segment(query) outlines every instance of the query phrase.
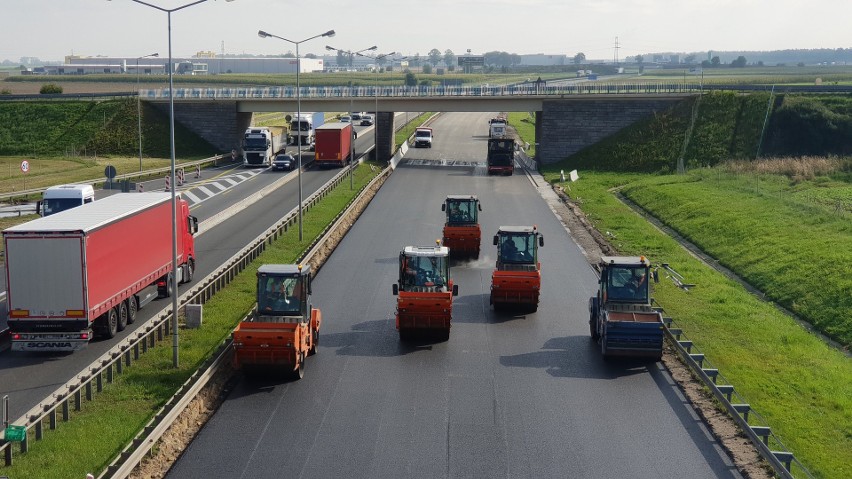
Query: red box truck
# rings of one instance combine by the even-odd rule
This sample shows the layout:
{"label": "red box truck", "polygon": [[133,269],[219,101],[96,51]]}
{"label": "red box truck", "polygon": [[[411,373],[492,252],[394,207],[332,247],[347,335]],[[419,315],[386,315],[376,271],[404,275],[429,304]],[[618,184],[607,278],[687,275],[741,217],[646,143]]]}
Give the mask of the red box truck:
{"label": "red box truck", "polygon": [[[6,255],[5,263],[8,321],[14,351],[72,351],[84,348],[94,333],[110,338],[135,320],[138,308],[157,296],[164,297],[172,295],[172,236],[171,197],[169,193],[118,193],[98,201],[6,229],[3,233]],[[178,283],[192,280],[196,260],[193,235],[197,232],[197,219],[189,214],[188,202],[178,197],[176,206]]]}
{"label": "red box truck", "polygon": [[336,123],[328,123],[316,128],[315,149],[315,163],[321,167],[342,167],[350,160],[353,136],[352,123],[346,123],[338,122]]}

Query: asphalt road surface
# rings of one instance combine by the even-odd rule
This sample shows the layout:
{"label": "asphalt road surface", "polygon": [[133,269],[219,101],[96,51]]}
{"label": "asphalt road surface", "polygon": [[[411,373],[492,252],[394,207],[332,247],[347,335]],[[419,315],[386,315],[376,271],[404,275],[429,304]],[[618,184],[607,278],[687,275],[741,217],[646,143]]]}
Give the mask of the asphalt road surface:
{"label": "asphalt road surface", "polygon": [[[324,314],[318,354],[307,359],[305,379],[295,381],[273,377],[258,379],[240,378],[226,400],[170,472],[169,477],[298,478],[357,477],[483,477],[708,478],[741,476],[686,402],[663,367],[653,362],[605,361],[589,337],[587,303],[596,286],[596,278],[580,252],[532,182],[520,172],[511,177],[487,177],[483,166],[489,114],[446,114],[433,123],[435,142],[432,149],[412,149],[313,281],[313,302]],[[394,327],[395,298],[390,289],[397,278],[397,255],[405,245],[431,245],[440,237],[444,219],[440,206],[446,194],[477,194],[482,202],[483,251],[478,261],[455,263],[451,274],[461,293],[455,300],[450,340],[401,343]],[[495,313],[487,303],[495,257],[491,237],[501,225],[537,225],[543,233],[541,304],[536,314]]]}

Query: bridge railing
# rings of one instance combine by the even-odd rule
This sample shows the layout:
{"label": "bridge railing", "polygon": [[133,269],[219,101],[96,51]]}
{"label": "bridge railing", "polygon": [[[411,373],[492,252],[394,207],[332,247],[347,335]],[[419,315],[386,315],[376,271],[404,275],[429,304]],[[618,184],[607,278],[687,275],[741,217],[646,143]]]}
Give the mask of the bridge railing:
{"label": "bridge railing", "polygon": [[[618,83],[588,82],[576,84],[547,86],[530,84],[493,86],[484,85],[476,86],[364,86],[349,87],[335,86],[313,86],[300,88],[300,97],[305,98],[370,98],[378,96],[383,98],[434,97],[552,96],[600,94],[689,94],[701,92],[702,86],[698,83]],[[175,88],[173,97],[180,100],[261,99],[296,99],[297,88],[289,86],[275,87],[186,88]],[[142,89],[139,94],[142,98],[152,100],[169,99],[170,89]]]}

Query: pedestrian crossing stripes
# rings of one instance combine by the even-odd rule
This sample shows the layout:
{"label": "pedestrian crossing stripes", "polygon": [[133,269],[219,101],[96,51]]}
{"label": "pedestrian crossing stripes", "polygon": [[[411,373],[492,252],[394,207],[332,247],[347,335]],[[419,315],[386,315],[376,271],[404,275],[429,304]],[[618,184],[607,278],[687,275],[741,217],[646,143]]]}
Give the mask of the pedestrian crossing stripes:
{"label": "pedestrian crossing stripes", "polygon": [[257,169],[255,170],[247,170],[238,172],[225,176],[184,185],[184,188],[180,190],[183,197],[188,201],[191,206],[197,205],[211,198],[252,178],[267,170],[264,169]]}

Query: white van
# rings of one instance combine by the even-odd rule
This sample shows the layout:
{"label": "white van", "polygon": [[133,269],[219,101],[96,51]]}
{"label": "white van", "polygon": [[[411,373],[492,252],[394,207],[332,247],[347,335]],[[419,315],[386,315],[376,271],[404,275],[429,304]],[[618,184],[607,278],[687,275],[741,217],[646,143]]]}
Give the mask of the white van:
{"label": "white van", "polygon": [[74,184],[53,186],[45,190],[42,199],[37,206],[37,212],[43,216],[47,216],[85,204],[93,202],[95,198],[94,193],[94,188],[90,185]]}

